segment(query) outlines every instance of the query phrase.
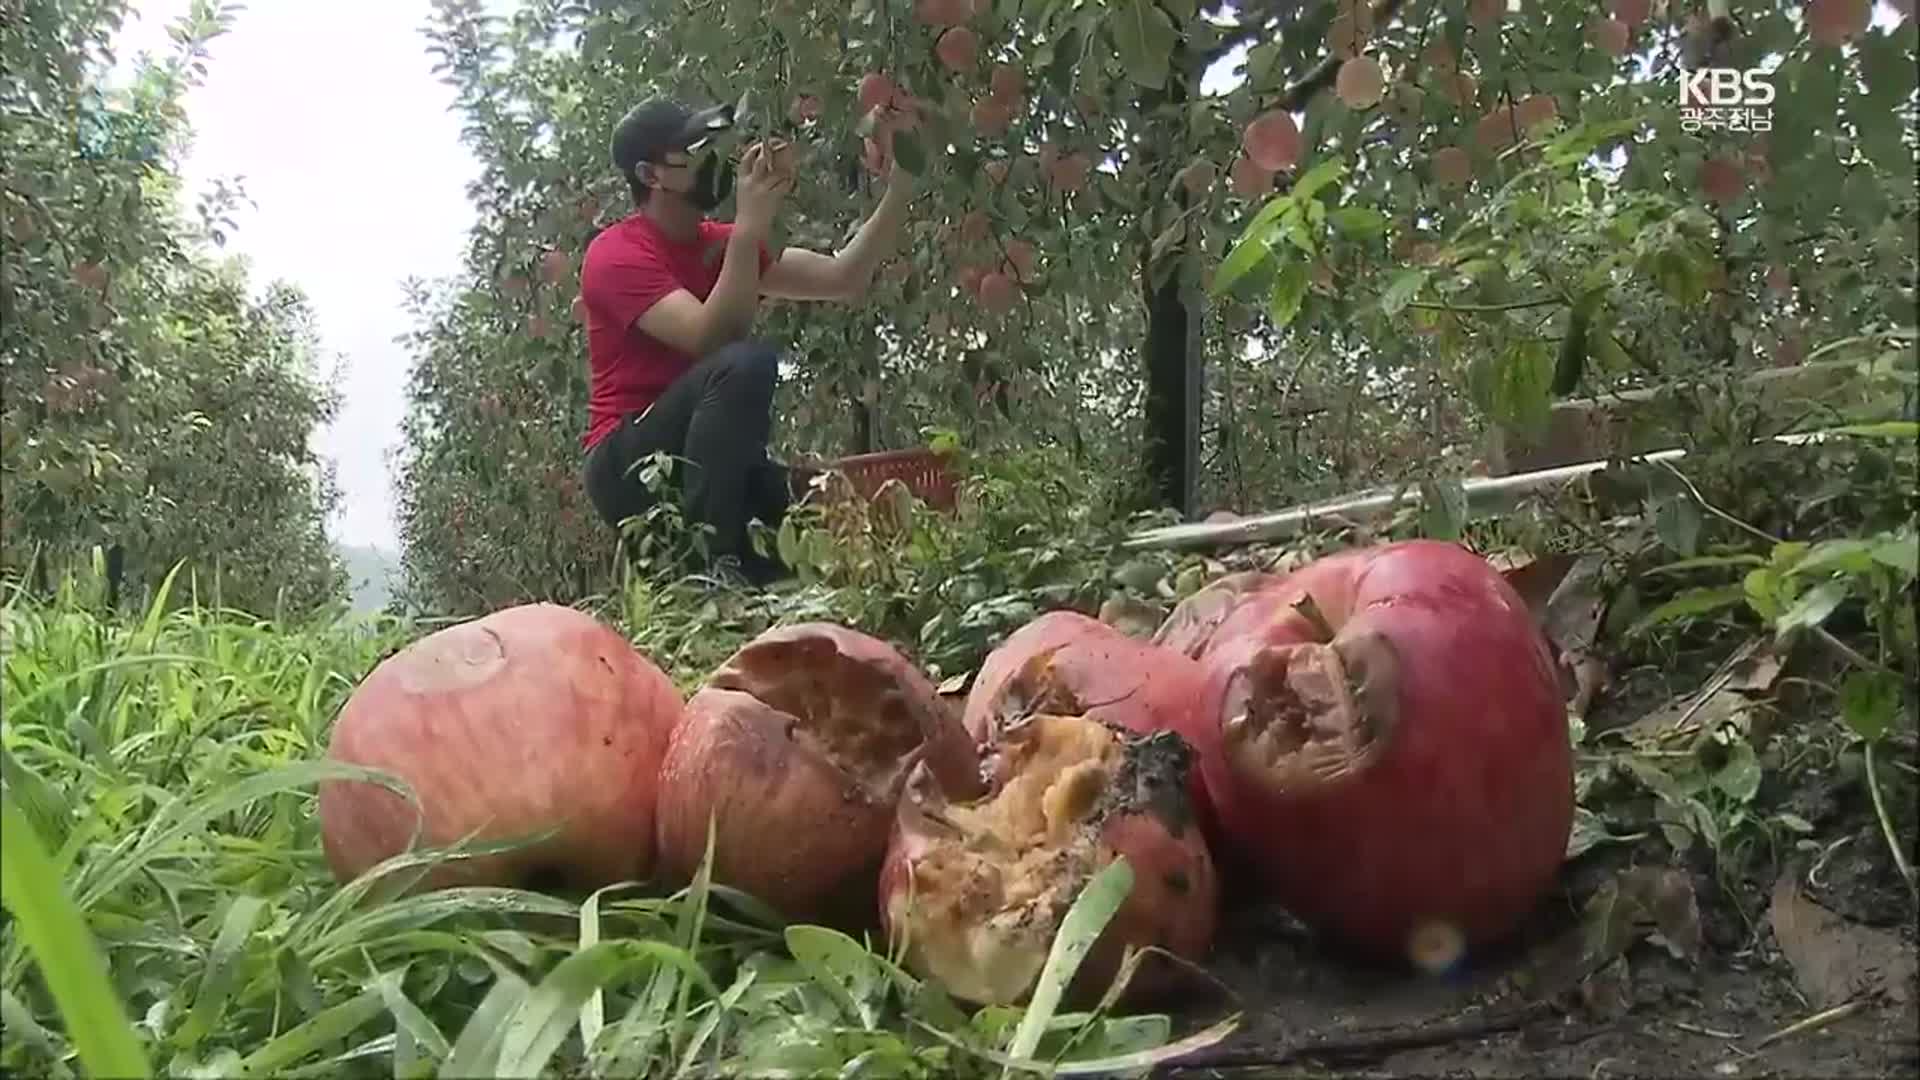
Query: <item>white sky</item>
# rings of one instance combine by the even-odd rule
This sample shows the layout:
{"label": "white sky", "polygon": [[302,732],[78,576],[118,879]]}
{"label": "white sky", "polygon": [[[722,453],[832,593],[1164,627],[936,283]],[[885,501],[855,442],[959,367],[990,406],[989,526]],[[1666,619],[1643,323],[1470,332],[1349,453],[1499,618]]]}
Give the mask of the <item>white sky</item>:
{"label": "white sky", "polygon": [[[394,339],[409,329],[400,282],[409,276],[433,278],[457,272],[472,213],[464,189],[479,167],[459,140],[460,117],[450,110],[454,91],[436,80],[421,31],[430,14],[429,0],[251,0],[228,33],[212,42],[206,80],[186,101],[196,138],[184,174],[195,193],[210,177],[240,177],[253,206],[242,206],[227,248],[249,258],[257,286],[279,278],[297,284],[313,301],[324,350],[323,375],[339,362],[342,403],[337,419],[316,441],[320,452],[335,462],[345,504],[332,529],[339,540],[398,550],[387,454],[399,445],[409,357]],[[128,21],[118,50],[124,61],[142,48],[165,52],[166,26],[188,10],[188,0],[143,0],[138,21]]]}

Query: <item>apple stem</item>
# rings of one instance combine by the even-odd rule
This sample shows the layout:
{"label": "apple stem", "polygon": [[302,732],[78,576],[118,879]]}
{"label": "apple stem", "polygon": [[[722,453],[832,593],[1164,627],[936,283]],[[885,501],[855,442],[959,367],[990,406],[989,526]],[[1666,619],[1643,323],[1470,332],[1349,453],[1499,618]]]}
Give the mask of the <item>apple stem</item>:
{"label": "apple stem", "polygon": [[1332,642],[1336,638],[1337,633],[1310,594],[1305,594],[1292,606],[1310,625],[1318,637],[1318,641],[1323,644]]}

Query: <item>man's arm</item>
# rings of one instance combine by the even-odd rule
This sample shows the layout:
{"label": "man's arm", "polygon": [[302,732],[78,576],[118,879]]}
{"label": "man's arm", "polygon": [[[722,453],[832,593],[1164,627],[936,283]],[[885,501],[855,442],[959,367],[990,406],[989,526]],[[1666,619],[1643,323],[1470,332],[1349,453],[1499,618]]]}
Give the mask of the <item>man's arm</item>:
{"label": "man's arm", "polygon": [[705,303],[683,288],[675,289],[650,306],[632,325],[641,331],[690,356],[702,357],[716,348],[745,336],[751,329],[761,285],[761,255],[766,231],[750,224],[746,227],[736,226],[728,237],[722,269]]}
{"label": "man's arm", "polygon": [[866,294],[880,261],[888,254],[896,240],[912,195],[911,178],[903,172],[896,169],[879,204],[846,247],[833,255],[787,246],[758,283],[763,295],[793,300],[857,300]]}

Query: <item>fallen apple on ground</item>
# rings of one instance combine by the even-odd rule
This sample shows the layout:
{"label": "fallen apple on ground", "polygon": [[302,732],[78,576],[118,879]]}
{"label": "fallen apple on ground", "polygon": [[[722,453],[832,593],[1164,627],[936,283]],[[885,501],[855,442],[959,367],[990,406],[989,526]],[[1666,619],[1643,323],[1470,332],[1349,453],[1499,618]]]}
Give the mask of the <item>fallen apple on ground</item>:
{"label": "fallen apple on ground", "polygon": [[706,852],[710,818],[713,830],[712,881],[750,893],[789,918],[849,925],[872,925],[876,881],[901,788],[925,741],[958,743],[965,754],[967,738],[930,681],[890,644],[844,626],[817,622],[774,628],[744,645],[691,697],[662,765],[658,811],[659,866],[663,880],[674,885],[690,881]]}
{"label": "fallen apple on ground", "polygon": [[1487,561],[1456,544],[1417,539],[1346,551],[1319,559],[1274,582],[1244,581],[1199,648],[1207,676],[1205,710],[1219,725],[1220,753],[1202,756],[1202,769],[1228,844],[1262,876],[1271,897],[1313,928],[1368,952],[1410,960],[1423,968],[1448,968],[1468,949],[1508,935],[1545,895],[1564,857],[1574,809],[1571,745],[1561,691],[1546,641],[1520,596]]}
{"label": "fallen apple on ground", "polygon": [[682,713],[682,700],[670,680],[622,636],[584,612],[549,603],[515,606],[429,634],[378,664],[356,689],[333,725],[327,756],[333,760],[392,772],[412,786],[420,807],[371,780],[328,780],[317,786],[324,855],[342,883],[407,850],[417,823],[421,845],[444,847],[472,836],[480,842],[518,839],[552,831],[552,836],[519,850],[438,864],[417,888],[476,885],[585,889],[646,877],[653,871],[655,788],[667,742]]}
{"label": "fallen apple on ground", "polygon": [[[1133,871],[1133,886],[1080,965],[1066,992],[1068,1001],[1087,1001],[1110,988],[1128,947],[1156,947],[1191,963],[1208,953],[1215,932],[1218,888],[1211,856],[1187,797],[1193,750],[1172,731],[1142,735],[1080,715],[1041,713],[1000,731],[982,751],[989,776],[986,793],[952,784],[951,777],[977,776],[970,748],[916,765],[902,797],[879,888],[884,929],[909,971],[974,1004],[1013,1005],[1031,994],[1068,909],[1099,871],[1123,856]],[[1180,968],[1150,953],[1129,984],[1129,996],[1136,1001],[1171,989]]]}
{"label": "fallen apple on ground", "polygon": [[[1070,609],[1043,614],[1014,632],[982,662],[967,699],[962,722],[976,743],[993,744],[1006,729],[1041,711],[1084,716],[1143,734],[1166,730],[1177,732],[1202,758],[1217,751],[1217,726],[1199,709],[1206,672],[1189,657],[1132,637],[1110,625]],[[1215,818],[1197,766],[1190,774],[1190,799],[1209,830]]]}

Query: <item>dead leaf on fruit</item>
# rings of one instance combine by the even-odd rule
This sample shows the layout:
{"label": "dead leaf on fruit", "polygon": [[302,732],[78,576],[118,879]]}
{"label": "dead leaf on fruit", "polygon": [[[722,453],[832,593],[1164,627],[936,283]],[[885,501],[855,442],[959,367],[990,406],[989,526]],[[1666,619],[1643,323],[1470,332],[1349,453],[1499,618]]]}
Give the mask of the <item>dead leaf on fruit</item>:
{"label": "dead leaf on fruit", "polygon": [[1816,1008],[1827,1009],[1857,998],[1883,993],[1895,1003],[1906,1003],[1916,972],[1916,953],[1897,934],[1852,922],[1810,901],[1798,887],[1799,873],[1797,866],[1782,874],[1774,886],[1769,916],[1777,946],[1793,970],[1799,987]]}

